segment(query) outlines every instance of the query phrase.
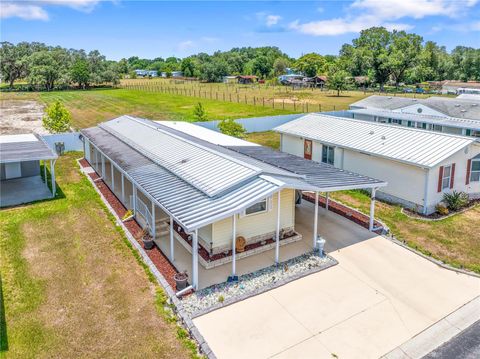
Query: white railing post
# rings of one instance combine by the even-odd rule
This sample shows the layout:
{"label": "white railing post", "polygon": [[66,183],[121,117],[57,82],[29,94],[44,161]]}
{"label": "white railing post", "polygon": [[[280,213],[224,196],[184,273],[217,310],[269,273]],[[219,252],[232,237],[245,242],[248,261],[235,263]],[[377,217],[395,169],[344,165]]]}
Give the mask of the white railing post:
{"label": "white railing post", "polygon": [[319,198],[318,192],[315,192],[314,217],[313,239],[313,245],[314,251],[316,248],[317,237],[318,227],[318,196]]}
{"label": "white railing post", "polygon": [[103,154],[101,154],[102,168],[102,177],[105,182],[105,176],[106,178],[105,171],[105,158]]}
{"label": "white railing post", "polygon": [[122,171],[121,176],[121,185],[122,197],[122,201],[124,205],[125,203],[125,199],[124,182],[124,175]]}
{"label": "white railing post", "polygon": [[326,192],[326,207],[325,207],[328,212],[329,206],[329,192]]}
{"label": "white railing post", "polygon": [[278,264],[279,262],[279,249],[280,245],[279,240],[280,242],[280,212],[281,198],[280,191],[278,191],[277,194],[277,205],[276,232],[276,236],[275,255],[275,263]]}
{"label": "white railing post", "polygon": [[55,172],[55,160],[51,160],[50,163],[51,171],[51,175],[52,193],[52,197],[55,197],[56,193],[56,189]]}
{"label": "white railing post", "polygon": [[170,260],[173,264],[174,258],[174,221],[172,216],[170,216]]}
{"label": "white railing post", "polygon": [[155,214],[155,204],[152,200],[151,205],[151,209],[152,227],[152,236],[155,240],[156,236],[156,231]]}
{"label": "white railing post", "polygon": [[111,170],[111,180],[112,188],[112,192],[115,193],[115,189],[114,174],[114,167],[112,162],[110,162]]}
{"label": "white railing post", "polygon": [[370,211],[369,226],[369,230],[372,231],[373,231],[374,227],[374,218],[375,202],[376,188],[372,188],[371,195]]}

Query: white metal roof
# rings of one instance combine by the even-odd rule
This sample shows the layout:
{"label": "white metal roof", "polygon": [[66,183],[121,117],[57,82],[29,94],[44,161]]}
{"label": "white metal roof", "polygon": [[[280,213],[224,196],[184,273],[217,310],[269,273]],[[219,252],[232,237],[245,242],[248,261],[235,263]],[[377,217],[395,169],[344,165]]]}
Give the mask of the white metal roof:
{"label": "white metal roof", "polygon": [[378,156],[422,167],[430,168],[469,145],[475,142],[474,138],[453,135],[398,126],[318,114],[309,114],[298,119],[287,123],[274,129],[278,132],[302,137],[315,140],[325,144],[351,149],[360,152]]}
{"label": "white metal roof", "polygon": [[0,136],[0,163],[9,163],[26,161],[55,159],[58,157],[43,139],[39,135],[31,134],[21,134],[19,135],[4,135]]}
{"label": "white metal roof", "polygon": [[39,139],[33,134],[16,134],[12,135],[1,135],[0,138],[0,143],[7,143],[24,142],[28,142],[39,141]]}
{"label": "white metal roof", "polygon": [[183,121],[155,121],[160,124],[174,129],[195,137],[209,142],[215,144],[225,146],[259,146],[259,145],[234,137],[226,135],[222,133],[205,128],[191,123]]}
{"label": "white metal roof", "polygon": [[471,119],[450,117],[427,115],[398,112],[372,108],[367,108],[363,109],[354,109],[347,111],[356,114],[362,114],[388,118],[412,121],[421,122],[437,125],[468,129],[480,130],[480,120],[475,120]]}
{"label": "white metal roof", "polygon": [[145,121],[127,116],[123,116],[104,123],[99,126],[118,137],[140,152],[194,186],[209,196],[214,196],[260,173],[260,169],[248,164],[218,153],[210,149],[168,133],[157,127],[153,126]]}

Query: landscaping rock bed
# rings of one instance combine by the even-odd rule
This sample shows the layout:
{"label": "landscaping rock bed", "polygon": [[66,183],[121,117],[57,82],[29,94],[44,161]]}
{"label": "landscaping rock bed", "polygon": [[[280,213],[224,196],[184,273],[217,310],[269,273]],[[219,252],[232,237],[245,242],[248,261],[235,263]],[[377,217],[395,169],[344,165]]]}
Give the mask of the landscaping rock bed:
{"label": "landscaping rock bed", "polygon": [[182,299],[182,310],[193,318],[202,315],[219,308],[278,287],[296,279],[327,268],[337,264],[336,260],[327,255],[320,257],[317,252],[310,252],[305,254],[291,259],[276,265],[271,266],[252,273],[243,275],[238,278],[238,282],[225,282],[208,287],[198,291]]}

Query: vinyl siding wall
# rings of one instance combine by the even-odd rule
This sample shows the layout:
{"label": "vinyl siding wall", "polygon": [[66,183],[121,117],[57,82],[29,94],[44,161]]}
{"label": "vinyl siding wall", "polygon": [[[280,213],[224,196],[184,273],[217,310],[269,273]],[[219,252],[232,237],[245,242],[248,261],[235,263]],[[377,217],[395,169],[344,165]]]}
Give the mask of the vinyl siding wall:
{"label": "vinyl siding wall", "polygon": [[[271,232],[275,232],[276,228],[277,200],[277,194],[273,194],[272,209],[264,213],[257,214],[241,217],[237,217],[237,225],[236,232],[237,236],[244,236],[246,239]],[[294,227],[295,219],[295,205],[294,201],[295,191],[290,189],[285,189],[281,191],[280,204],[280,224],[282,228]],[[212,226],[212,240],[214,248],[227,245],[232,242],[232,217],[216,222]]]}

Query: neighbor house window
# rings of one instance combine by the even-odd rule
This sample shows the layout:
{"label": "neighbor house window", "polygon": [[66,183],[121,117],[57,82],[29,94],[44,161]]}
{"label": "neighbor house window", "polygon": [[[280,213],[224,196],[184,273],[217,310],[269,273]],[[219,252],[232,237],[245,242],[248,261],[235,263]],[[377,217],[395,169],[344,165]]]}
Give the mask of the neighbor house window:
{"label": "neighbor house window", "polygon": [[451,175],[452,170],[452,166],[450,164],[449,166],[445,166],[443,170],[442,185],[442,190],[450,187]]}
{"label": "neighbor house window", "polygon": [[333,146],[329,146],[323,145],[322,150],[322,162],[325,163],[329,164],[334,165],[334,148]]}
{"label": "neighbor house window", "polygon": [[256,203],[251,206],[246,208],[243,214],[245,216],[257,214],[267,212],[269,208],[269,202],[268,198],[265,198],[265,199]]}
{"label": "neighbor house window", "polygon": [[470,181],[473,182],[479,182],[480,180],[480,159],[472,159],[471,164]]}

